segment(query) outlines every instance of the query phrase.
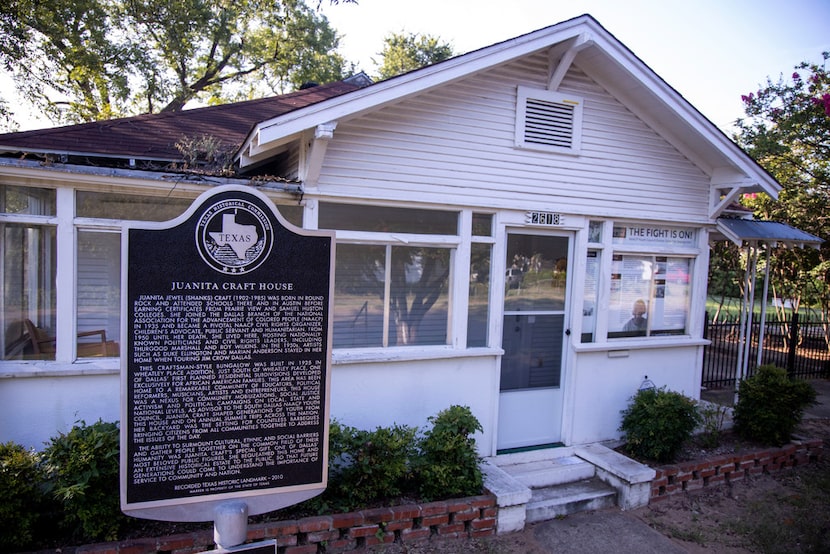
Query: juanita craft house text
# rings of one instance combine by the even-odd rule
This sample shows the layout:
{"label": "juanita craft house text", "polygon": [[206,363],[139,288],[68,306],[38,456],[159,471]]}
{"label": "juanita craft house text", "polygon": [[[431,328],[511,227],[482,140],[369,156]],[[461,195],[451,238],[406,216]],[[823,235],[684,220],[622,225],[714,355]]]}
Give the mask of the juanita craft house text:
{"label": "juanita craft house text", "polygon": [[249,282],[241,283],[225,282],[221,283],[209,282],[190,282],[172,281],[170,291],[217,291],[221,290],[228,291],[290,291],[294,290],[294,283],[288,282]]}

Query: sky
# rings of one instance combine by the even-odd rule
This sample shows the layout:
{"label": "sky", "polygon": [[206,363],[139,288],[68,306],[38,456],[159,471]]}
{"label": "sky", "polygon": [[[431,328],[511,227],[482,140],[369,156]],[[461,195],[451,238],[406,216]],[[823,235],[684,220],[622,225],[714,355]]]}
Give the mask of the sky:
{"label": "sky", "polygon": [[[371,76],[376,72],[384,37],[397,32],[429,34],[451,44],[458,55],[549,26],[588,13],[716,125],[728,132],[733,121],[743,115],[741,95],[758,89],[770,77],[776,80],[782,75],[789,79],[795,66],[802,61],[819,62],[823,51],[830,51],[830,0],[591,0],[358,0],[358,4],[322,0],[321,11],[341,36],[341,54]],[[20,124],[22,130],[51,126],[48,122],[28,118]],[[0,93],[10,100],[8,89],[4,87]],[[23,107],[13,106],[22,115]],[[306,0],[312,6],[316,0]]]}
{"label": "sky", "polygon": [[573,0],[568,2],[559,0],[358,0],[358,4],[344,3],[333,5],[324,0],[322,11],[342,36],[341,51],[347,60],[359,62],[359,67],[371,75],[376,72],[384,37],[392,32],[423,33],[435,36],[452,45],[456,53],[465,53],[588,13],[721,129],[729,131],[734,120],[743,115],[741,95],[757,90],[770,77],[776,81],[782,75],[788,79],[801,61],[820,62],[822,51],[830,51],[830,0]]}

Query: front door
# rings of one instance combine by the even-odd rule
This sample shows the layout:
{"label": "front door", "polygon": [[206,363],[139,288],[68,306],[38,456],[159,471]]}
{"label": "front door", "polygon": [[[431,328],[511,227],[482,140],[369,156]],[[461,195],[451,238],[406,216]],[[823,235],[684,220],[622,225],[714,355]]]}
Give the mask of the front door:
{"label": "front door", "polygon": [[570,241],[567,236],[510,232],[507,241],[503,330],[499,414],[497,448],[501,450],[545,445],[560,442],[561,432],[563,395],[561,384],[565,337],[570,332],[567,328],[567,293],[570,253]]}

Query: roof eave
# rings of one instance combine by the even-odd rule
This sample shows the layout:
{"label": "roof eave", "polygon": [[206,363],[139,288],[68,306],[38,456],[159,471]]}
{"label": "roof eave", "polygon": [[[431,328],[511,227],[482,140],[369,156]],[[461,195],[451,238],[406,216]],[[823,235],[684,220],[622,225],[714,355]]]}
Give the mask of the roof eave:
{"label": "roof eave", "polygon": [[19,154],[22,159],[29,155],[53,156],[58,157],[65,156],[99,158],[118,160],[150,161],[155,162],[171,163],[182,162],[181,158],[167,158],[159,156],[141,155],[137,155],[129,153],[118,154],[55,149],[31,148],[28,147],[24,149],[19,146],[0,145],[0,154]]}
{"label": "roof eave", "polygon": [[585,15],[573,19],[446,60],[372,85],[295,111],[260,123],[251,132],[241,146],[237,156],[242,162],[251,153],[256,156],[292,140],[318,125],[355,117],[361,114],[387,104],[397,102],[435,87],[452,82],[487,68],[548,48],[552,45],[587,32],[607,33],[591,16]]}
{"label": "roof eave", "polygon": [[711,176],[713,189],[726,184],[741,183],[741,193],[764,192],[776,199],[781,187],[767,172],[632,52],[590,16],[585,15],[548,27],[423,68],[259,123],[246,138],[237,155],[243,168],[249,160],[259,160],[318,125],[341,121],[481,71],[551,47],[582,35],[591,46],[585,49],[602,55],[609,76],[625,76],[640,85],[636,92],[647,92],[647,97],[638,98],[623,92],[624,87],[607,84],[627,105],[633,106],[638,116],[660,133],[671,137],[674,145]]}

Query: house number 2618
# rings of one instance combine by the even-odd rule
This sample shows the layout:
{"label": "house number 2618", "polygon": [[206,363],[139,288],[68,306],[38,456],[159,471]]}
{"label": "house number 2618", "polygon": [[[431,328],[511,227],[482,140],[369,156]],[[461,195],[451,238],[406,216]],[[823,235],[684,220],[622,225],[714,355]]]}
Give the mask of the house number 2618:
{"label": "house number 2618", "polygon": [[526,222],[530,224],[543,225],[551,225],[555,226],[561,224],[561,214],[545,212],[528,212],[526,218]]}

